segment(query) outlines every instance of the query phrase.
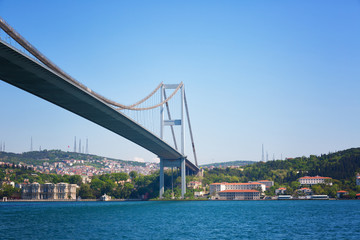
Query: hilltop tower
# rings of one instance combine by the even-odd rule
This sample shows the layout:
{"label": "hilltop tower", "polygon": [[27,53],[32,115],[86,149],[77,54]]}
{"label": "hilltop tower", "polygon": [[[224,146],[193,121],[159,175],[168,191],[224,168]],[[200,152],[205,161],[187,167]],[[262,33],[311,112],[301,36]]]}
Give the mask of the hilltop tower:
{"label": "hilltop tower", "polygon": [[76,137],[75,135],[74,142],[74,151],[75,153],[77,148],[76,147],[77,142],[76,144]]}

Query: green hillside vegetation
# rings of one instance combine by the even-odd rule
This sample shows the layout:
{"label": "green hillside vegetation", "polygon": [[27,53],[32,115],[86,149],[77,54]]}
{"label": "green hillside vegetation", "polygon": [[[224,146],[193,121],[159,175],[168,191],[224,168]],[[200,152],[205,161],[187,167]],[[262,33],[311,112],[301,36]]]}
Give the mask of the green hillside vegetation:
{"label": "green hillside vegetation", "polygon": [[[194,180],[202,181],[204,186],[216,182],[245,182],[265,179],[274,181],[275,185],[265,194],[274,195],[275,188],[282,187],[287,187],[287,194],[296,194],[296,189],[301,188],[297,178],[305,176],[320,176],[331,177],[333,185],[320,184],[311,186],[314,194],[326,194],[334,198],[338,190],[347,190],[350,194],[349,198],[354,198],[356,193],[360,193],[360,186],[356,186],[355,179],[356,173],[360,171],[360,148],[354,148],[334,153],[326,154],[319,156],[301,157],[292,159],[271,161],[267,162],[259,162],[240,168],[217,168],[210,170],[205,170],[203,179],[197,176],[187,176],[187,182]],[[42,174],[22,167],[18,168],[6,166],[0,166],[0,182],[14,181],[16,183],[23,183],[27,178],[29,182],[36,182],[43,183],[47,182],[56,183],[62,182],[75,183],[80,186],[78,194],[82,199],[97,198],[104,194],[110,195],[114,198],[140,198],[145,195],[147,199],[157,198],[159,194],[159,170],[150,175],[142,175],[135,172],[106,174],[98,176],[94,176],[91,183],[87,184],[82,184],[80,176],[73,176],[50,174]],[[171,174],[171,170],[165,170],[165,190],[164,197],[170,200],[172,193]],[[0,188],[0,197],[5,196],[16,198],[20,194],[19,189],[15,189],[9,186],[5,185]],[[180,185],[181,181],[179,170],[174,170],[174,194],[175,198],[180,198]],[[185,196],[192,199],[194,190],[188,189]],[[132,182],[122,182],[130,178]]]}
{"label": "green hillside vegetation", "polygon": [[[44,174],[22,167],[12,167],[1,165],[0,168],[0,198],[4,197],[13,198],[20,198],[20,189],[11,187],[10,185],[2,184],[2,182],[7,182],[24,183],[25,180],[30,183],[37,182],[41,184],[49,182],[54,183],[64,182],[79,185],[78,194],[77,195],[84,199],[96,199],[105,194],[106,194],[114,198],[123,199],[133,198],[134,199],[142,198],[144,195],[146,199],[158,198],[159,192],[159,170],[150,175],[143,175],[133,171],[129,174],[125,173],[119,173],[105,174],[93,177],[91,183],[83,184],[81,176],[75,175],[68,175]],[[175,171],[174,178],[175,197],[180,197],[180,182],[179,171]],[[166,189],[171,189],[171,175],[170,171],[165,171],[165,185]],[[129,179],[130,178],[132,182],[121,182]]]}
{"label": "green hillside vegetation", "polygon": [[333,186],[324,185],[322,186],[313,186],[312,188],[315,194],[328,194],[333,197],[338,190],[349,190],[353,196],[355,192],[360,192],[359,186],[356,186],[355,179],[356,173],[360,171],[360,148],[353,148],[335,153],[324,154],[320,156],[311,155],[310,157],[300,157],[292,159],[263,162],[259,162],[246,166],[242,169],[222,168],[218,168],[211,170],[205,172],[203,183],[208,184],[216,182],[245,182],[265,179],[275,181],[275,186],[271,191],[280,186],[288,187],[288,193],[291,193],[300,186],[298,178],[305,176],[324,176],[333,178]]}
{"label": "green hillside vegetation", "polygon": [[[58,162],[65,160],[69,160],[73,159],[78,160],[97,160],[101,161],[105,158],[95,155],[87,154],[71,152],[66,152],[59,150],[45,150],[41,151],[37,151],[25,152],[20,154],[4,152],[0,152],[0,161],[18,164],[22,162],[29,165],[41,165],[45,162],[51,163]],[[146,166],[146,164],[141,162],[132,161],[128,161],[110,158],[106,158],[109,160],[117,161],[122,163],[131,165],[136,166]]]}
{"label": "green hillside vegetation", "polygon": [[3,186],[2,182],[13,182],[18,184],[27,181],[31,183],[36,182],[41,184],[49,182],[52,183],[57,183],[64,182],[74,184],[81,184],[82,180],[80,176],[75,175],[71,176],[67,175],[61,176],[63,175],[49,174],[44,174],[22,167],[12,167],[0,165],[0,198],[4,197],[8,197],[10,199],[20,199],[20,188],[13,188],[12,186],[5,184]]}

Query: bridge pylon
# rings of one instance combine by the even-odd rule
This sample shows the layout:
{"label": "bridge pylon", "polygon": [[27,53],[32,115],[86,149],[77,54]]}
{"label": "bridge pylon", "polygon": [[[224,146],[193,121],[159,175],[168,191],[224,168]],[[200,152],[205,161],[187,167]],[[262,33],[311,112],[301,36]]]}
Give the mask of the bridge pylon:
{"label": "bridge pylon", "polygon": [[[180,151],[183,156],[182,158],[174,159],[170,159],[160,158],[160,188],[159,197],[162,198],[164,191],[164,167],[180,168],[181,174],[181,197],[184,198],[186,191],[186,169],[185,142],[185,120],[184,116],[186,105],[184,84],[180,83],[181,84],[162,84],[160,90],[161,92],[160,96],[161,96],[160,102],[164,102],[166,98],[166,89],[176,89],[180,87],[181,98],[180,105],[180,119],[173,119],[172,120],[168,103],[166,102],[160,106],[160,138],[163,139],[164,137],[164,126],[170,126],[174,142],[175,148],[178,151],[174,130],[174,126],[181,126]],[[165,120],[165,106],[167,113],[168,118],[169,119]],[[188,114],[188,110],[186,109],[186,110]]]}
{"label": "bridge pylon", "polygon": [[[0,17],[0,27],[10,39],[14,40],[20,45],[15,47],[7,43],[0,39],[0,79],[12,85],[24,90],[84,118],[101,126],[119,135],[157,155],[161,159],[160,194],[161,198],[164,191],[164,167],[175,165],[181,169],[181,196],[184,197],[186,190],[186,181],[185,177],[186,171],[195,173],[199,171],[195,150],[185,92],[183,83],[177,84],[165,84],[161,83],[155,90],[146,97],[132,105],[124,105],[120,103],[109,99],[92,90],[68,74],[39,51]],[[161,138],[156,134],[149,131],[146,127],[134,120],[124,114],[124,111],[130,111],[135,112],[156,109],[161,108],[160,134]],[[181,90],[181,115],[180,119],[171,119],[168,103],[179,90]],[[185,154],[185,114],[186,112],[194,156],[195,164],[189,161]],[[165,126],[170,126],[172,130],[175,146],[173,147],[163,140],[163,131]],[[158,91],[161,86],[161,102],[151,106],[140,106],[144,103]],[[173,129],[175,125],[180,125],[181,129],[181,142],[179,151],[177,147],[175,135]],[[175,89],[169,97],[166,97],[166,89]],[[168,114],[168,119],[164,119],[164,112],[165,106]],[[23,51],[25,50],[32,55],[26,55]],[[3,149],[5,149],[5,143]]]}

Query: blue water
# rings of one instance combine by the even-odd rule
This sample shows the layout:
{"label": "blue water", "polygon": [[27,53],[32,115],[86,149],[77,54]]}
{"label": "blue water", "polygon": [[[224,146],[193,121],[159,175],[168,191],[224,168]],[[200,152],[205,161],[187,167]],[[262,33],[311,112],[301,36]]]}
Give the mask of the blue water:
{"label": "blue water", "polygon": [[360,201],[203,201],[199,202],[195,201],[167,202],[66,202],[0,203],[0,239],[157,239],[360,239]]}

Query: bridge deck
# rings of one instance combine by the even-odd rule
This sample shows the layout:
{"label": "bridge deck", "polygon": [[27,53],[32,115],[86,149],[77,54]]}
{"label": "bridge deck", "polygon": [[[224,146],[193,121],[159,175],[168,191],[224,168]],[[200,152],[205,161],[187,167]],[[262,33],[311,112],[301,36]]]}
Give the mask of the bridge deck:
{"label": "bridge deck", "polygon": [[[85,118],[141,146],[160,157],[168,159],[177,159],[183,157],[179,152],[158,137],[135,122],[94,96],[89,92],[84,91],[66,79],[65,79],[46,67],[30,58],[11,46],[5,43],[0,41],[0,79],[10,84],[22,89],[35,95]],[[197,173],[198,167],[186,159],[186,166]]]}

